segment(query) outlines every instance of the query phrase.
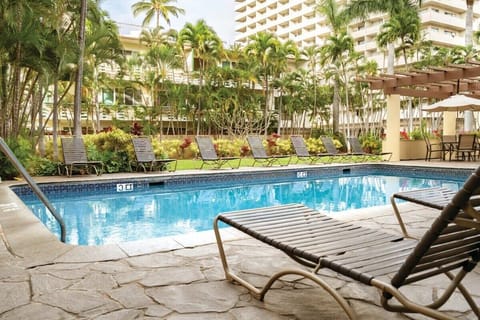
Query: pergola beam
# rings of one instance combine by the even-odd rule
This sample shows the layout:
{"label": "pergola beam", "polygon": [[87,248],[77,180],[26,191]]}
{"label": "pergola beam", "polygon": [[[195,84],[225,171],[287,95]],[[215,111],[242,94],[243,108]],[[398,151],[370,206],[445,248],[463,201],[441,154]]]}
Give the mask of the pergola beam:
{"label": "pergola beam", "polygon": [[[382,74],[379,76],[369,77],[365,79],[361,79],[358,81],[368,82],[371,90],[383,90],[386,94],[404,92],[404,95],[415,97],[423,97],[443,99],[449,96],[444,93],[450,93],[450,95],[460,92],[467,94],[473,94],[473,91],[480,91],[480,85],[478,79],[480,76],[480,62],[469,61],[469,64],[449,65],[446,67],[432,67],[426,70],[419,70],[415,69],[408,72],[399,72],[395,74]],[[426,87],[432,90],[432,86],[439,86],[442,88],[433,92],[435,93],[426,92],[425,88],[417,88],[420,87]]]}

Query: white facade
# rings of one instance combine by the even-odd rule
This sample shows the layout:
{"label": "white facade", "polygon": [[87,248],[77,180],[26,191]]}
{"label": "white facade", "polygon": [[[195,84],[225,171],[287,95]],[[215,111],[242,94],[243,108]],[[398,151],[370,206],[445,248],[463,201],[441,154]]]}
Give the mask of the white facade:
{"label": "white facade", "polygon": [[[236,16],[235,20],[236,42],[246,44],[251,36],[262,31],[276,34],[280,40],[293,40],[300,49],[315,45],[322,46],[329,35],[331,30],[324,17],[318,14],[315,9],[319,1],[311,0],[235,0],[236,4],[235,8]],[[422,28],[425,40],[431,40],[434,45],[449,46],[465,45],[466,0],[423,0],[420,15],[422,23]],[[383,52],[378,48],[376,37],[388,16],[377,14],[364,21],[356,21],[350,25],[350,33],[354,39],[357,51],[361,53],[368,59],[377,61],[379,66],[384,67],[386,63]],[[473,30],[479,30],[480,14],[480,5],[474,5]],[[339,0],[339,5],[344,4],[346,0]],[[400,59],[399,64],[404,63]]]}

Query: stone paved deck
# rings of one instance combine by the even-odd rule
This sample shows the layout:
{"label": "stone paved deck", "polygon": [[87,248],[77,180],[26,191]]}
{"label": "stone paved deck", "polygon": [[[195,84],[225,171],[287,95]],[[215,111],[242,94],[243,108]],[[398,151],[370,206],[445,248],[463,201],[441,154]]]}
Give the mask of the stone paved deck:
{"label": "stone paved deck", "polygon": [[[0,222],[16,256],[9,252],[4,242],[0,240],[0,319],[166,319],[170,320],[209,319],[249,320],[254,319],[347,319],[342,310],[324,291],[307,280],[294,276],[290,276],[276,283],[263,302],[257,301],[242,287],[225,281],[212,232],[132,243],[93,247],[74,246],[62,244],[44,229],[20,203],[0,184]],[[226,248],[232,268],[257,285],[262,285],[273,271],[288,266],[299,266],[279,251],[225,229],[224,233],[229,240]],[[379,296],[375,289],[351,281],[326,270],[321,270],[320,274],[346,298],[356,311],[360,319],[425,319],[425,317],[391,313],[379,307]],[[337,217],[364,225],[396,233],[400,232],[390,206],[373,209],[365,209],[342,213]],[[427,226],[436,212],[411,204],[401,204],[402,210],[409,229],[418,234]],[[415,285],[409,289],[419,301],[425,301],[436,295],[444,288],[440,279],[428,281],[425,286]],[[448,312],[459,319],[476,319],[466,304],[458,295],[444,307]],[[476,301],[480,303],[480,275],[478,269],[470,275],[466,284],[473,293]]]}

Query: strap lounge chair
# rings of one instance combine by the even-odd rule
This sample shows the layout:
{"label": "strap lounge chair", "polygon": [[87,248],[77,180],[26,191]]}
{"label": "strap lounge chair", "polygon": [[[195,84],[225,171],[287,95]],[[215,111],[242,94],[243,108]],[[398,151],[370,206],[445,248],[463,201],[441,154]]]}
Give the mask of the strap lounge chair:
{"label": "strap lounge chair", "polygon": [[[458,289],[476,317],[480,317],[480,312],[469,291],[462,283],[466,275],[474,269],[480,259],[480,212],[473,207],[470,201],[474,191],[480,187],[480,167],[470,177],[444,208],[419,240],[409,238],[340,221],[299,204],[286,205],[218,214],[214,222],[215,235],[226,278],[236,282],[247,288],[257,298],[262,300],[275,281],[284,276],[291,274],[300,275],[313,281],[326,290],[339,303],[351,320],[356,318],[355,312],[345,299],[323,280],[318,273],[319,268],[326,268],[366,285],[379,289],[381,305],[390,312],[418,313],[437,319],[455,319],[452,315],[439,310]],[[312,268],[312,272],[297,268],[287,269],[274,274],[262,290],[257,288],[230,270],[218,226],[219,220],[285,253],[302,265]],[[425,305],[418,301],[415,288],[407,286],[415,284],[425,279],[425,285],[433,283],[437,285],[442,279],[447,283],[433,302]],[[437,277],[443,274],[447,277]]]}
{"label": "strap lounge chair", "polygon": [[303,136],[297,135],[291,135],[290,138],[292,145],[297,157],[297,164],[301,160],[308,160],[309,164],[313,164],[317,162],[328,163],[332,163],[332,155],[328,153],[311,154],[308,149]]}
{"label": "strap lounge chair", "polygon": [[351,159],[351,156],[356,154],[350,153],[341,153],[338,151],[332,138],[328,136],[322,136],[320,138],[327,152],[328,153],[335,157],[337,157],[342,160],[345,159]]}
{"label": "strap lounge chair", "polygon": [[[388,161],[390,160],[392,156],[392,152],[382,152],[377,154],[365,152],[362,147],[358,138],[356,137],[349,137],[348,140],[350,147],[351,154],[361,156],[363,156],[363,159],[366,160],[370,157],[380,156],[383,160]],[[388,155],[388,158],[384,157]]]}
{"label": "strap lounge chair", "polygon": [[398,207],[397,200],[405,201],[410,202],[430,208],[439,210],[443,210],[446,205],[448,204],[455,194],[456,192],[450,189],[443,187],[434,187],[432,188],[418,189],[399,192],[393,194],[390,199],[393,209],[401,230],[405,237],[414,238],[411,234],[408,233],[405,225],[401,216],[400,211]]}
{"label": "strap lounge chair", "polygon": [[132,145],[133,143],[136,158],[137,159],[130,164],[134,166],[138,169],[141,168],[145,173],[149,172],[153,172],[155,170],[161,170],[166,169],[171,172],[175,171],[177,166],[177,159],[157,159],[151,144],[150,138],[146,137],[132,137]]}
{"label": "strap lounge chair", "polygon": [[62,137],[61,142],[63,154],[63,163],[59,167],[59,173],[62,174],[62,167],[63,167],[65,174],[70,177],[72,175],[74,168],[79,169],[84,169],[86,173],[90,173],[90,169],[93,169],[97,176],[101,174],[103,170],[103,161],[92,161],[88,160],[87,154],[84,143],[82,138],[71,137],[73,138]]}
{"label": "strap lounge chair", "polygon": [[[215,149],[212,138],[209,136],[196,136],[195,138],[197,143],[201,158],[202,162],[200,169],[202,169],[205,164],[211,164],[216,169],[220,168],[229,163],[231,167],[233,169],[239,168],[241,162],[241,158],[235,157],[219,157]],[[238,162],[236,166],[230,164],[234,162]]]}
{"label": "strap lounge chair", "polygon": [[[408,233],[398,207],[397,200],[409,202],[437,210],[443,210],[455,195],[456,191],[450,189],[445,187],[431,187],[433,188],[418,189],[398,192],[393,194],[390,199],[393,209],[401,230],[405,237],[415,238],[410,234]],[[479,195],[480,189],[474,191],[470,200],[473,206],[476,206],[480,205],[480,197]]]}
{"label": "strap lounge chair", "polygon": [[[291,155],[267,155],[266,151],[263,144],[261,137],[257,136],[247,136],[247,140],[254,159],[253,166],[257,163],[262,163],[266,166],[271,166],[277,163],[283,166],[290,164],[291,159]],[[280,163],[280,159],[288,159],[287,163]]]}

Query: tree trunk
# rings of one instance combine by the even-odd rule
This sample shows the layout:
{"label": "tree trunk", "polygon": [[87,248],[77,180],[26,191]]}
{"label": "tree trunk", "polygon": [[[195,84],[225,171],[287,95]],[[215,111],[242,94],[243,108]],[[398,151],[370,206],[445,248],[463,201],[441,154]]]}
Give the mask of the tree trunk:
{"label": "tree trunk", "polygon": [[58,153],[58,145],[57,141],[58,135],[58,80],[55,76],[54,82],[53,93],[53,107],[52,105],[53,111],[52,127],[53,133],[52,132],[53,142],[53,158],[56,162],[57,161],[59,160]]}
{"label": "tree trunk", "polygon": [[388,52],[387,61],[387,74],[394,74],[395,55],[395,50],[394,43],[388,43],[387,46],[387,54]]}
{"label": "tree trunk", "polygon": [[332,115],[332,126],[333,132],[334,134],[339,132],[339,107],[340,101],[339,88],[339,84],[337,79],[334,80],[333,94]]}
{"label": "tree trunk", "polygon": [[[465,46],[472,46],[473,44],[472,37],[473,39],[473,8],[474,0],[466,0],[467,9],[466,14],[465,37]],[[473,112],[470,110],[466,110],[464,113],[464,131],[470,132],[474,130],[474,123]]]}
{"label": "tree trunk", "polygon": [[74,102],[74,136],[79,137],[82,135],[81,120],[81,109],[82,91],[83,69],[83,62],[85,46],[85,27],[87,7],[87,0],[81,0],[80,16],[78,41],[79,49],[78,63],[76,76],[76,80]]}

